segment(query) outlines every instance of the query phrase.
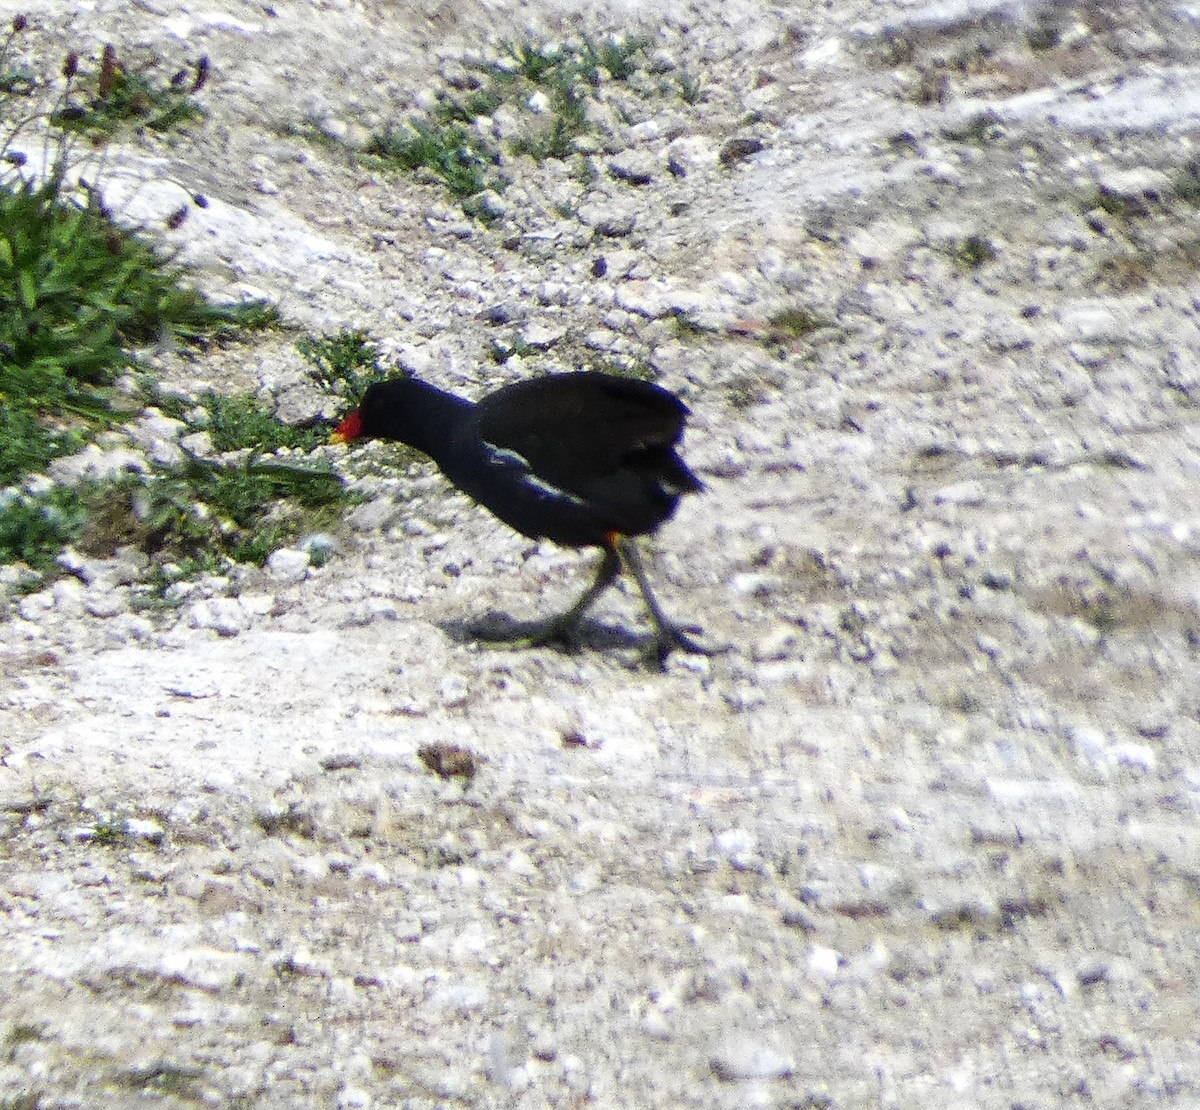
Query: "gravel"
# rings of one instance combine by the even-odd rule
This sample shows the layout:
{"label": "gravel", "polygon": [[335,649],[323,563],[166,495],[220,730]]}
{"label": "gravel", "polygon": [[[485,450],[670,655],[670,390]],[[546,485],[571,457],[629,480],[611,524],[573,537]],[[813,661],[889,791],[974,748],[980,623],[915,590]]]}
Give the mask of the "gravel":
{"label": "gravel", "polygon": [[[473,396],[536,373],[598,363],[655,376],[694,410],[684,453],[708,485],[653,542],[652,571],[667,610],[732,648],[714,659],[675,658],[662,675],[637,669],[643,621],[632,589],[604,598],[579,653],[485,650],[469,634],[476,621],[554,611],[585,586],[593,557],[529,543],[488,518],[431,473],[374,444],[346,463],[366,497],[336,534],[273,555],[266,568],[172,586],[176,607],[135,611],[140,553],[65,556],[70,577],[23,597],[10,573],[0,637],[1,1102],[42,1107],[237,1106],[965,1107],[1194,1106],[1200,1098],[1196,1011],[1200,769],[1200,515],[1196,511],[1200,328],[1191,160],[1200,26],[1188,8],[1156,2],[1112,8],[967,3],[847,3],[802,10],[754,4],[526,6],[252,3],[75,4],[46,0],[29,21],[52,51],[213,59],[204,121],[180,140],[135,140],[108,153],[106,188],[131,218],[160,223],[186,189],[210,200],[168,235],[210,294],[268,296],[299,330],[368,329],[391,363]],[[434,180],[391,175],[349,158],[371,132],[409,117],[512,44],[565,39],[647,33],[646,63],[628,84],[606,78],[588,93],[593,174],[505,153],[490,226],[468,217]],[[297,421],[339,406],[308,387],[292,334],[225,349],[145,354],[165,384],[256,391]],[[53,467],[54,480],[137,469],[179,451],[181,425],[149,410],[124,433]],[[512,134],[528,109],[498,111],[491,134]]]}

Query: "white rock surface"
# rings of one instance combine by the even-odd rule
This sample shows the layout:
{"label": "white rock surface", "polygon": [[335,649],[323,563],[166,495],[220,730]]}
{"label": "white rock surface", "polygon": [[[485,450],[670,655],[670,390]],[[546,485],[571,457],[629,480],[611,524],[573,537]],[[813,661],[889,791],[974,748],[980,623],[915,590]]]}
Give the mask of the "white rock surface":
{"label": "white rock surface", "polygon": [[[143,606],[141,551],[68,553],[59,584],[21,596],[19,569],[0,576],[11,597],[0,625],[1,1100],[42,1105],[455,1106],[836,1107],[1195,1106],[1200,1083],[1196,1035],[1196,862],[1200,855],[1200,514],[1196,510],[1200,338],[1191,139],[1200,107],[1200,20],[1185,6],[894,2],[772,7],[761,3],[452,5],[208,3],[20,4],[52,57],[113,42],[137,57],[212,58],[204,122],[165,142],[147,135],[105,150],[114,203],[154,227],[191,192],[210,199],[168,236],[214,296],[267,296],[302,331],[366,328],[392,364],[472,396],[532,373],[596,364],[655,373],[693,409],[685,450],[707,485],[654,540],[650,568],[665,607],[732,650],[651,673],[634,669],[643,617],[630,584],[601,601],[578,654],[484,649],[470,631],[496,611],[531,618],[577,597],[595,559],[525,542],[383,444],[356,455],[365,497],[332,541],[275,554],[267,570],[175,584],[166,610]],[[602,77],[590,102],[589,166],[503,154],[491,226],[472,220],[433,182],[386,174],[327,145],[397,124],[515,44],[575,37],[586,27],[594,41],[645,30],[651,63],[630,85]],[[322,411],[287,332],[228,347],[154,354],[167,385],[261,391],[296,419]],[[148,413],[136,432],[54,464],[55,479],[111,476],[203,441]],[[431,775],[418,752],[434,744],[476,756],[474,777]],[[486,133],[513,135],[523,118],[501,108]]]}

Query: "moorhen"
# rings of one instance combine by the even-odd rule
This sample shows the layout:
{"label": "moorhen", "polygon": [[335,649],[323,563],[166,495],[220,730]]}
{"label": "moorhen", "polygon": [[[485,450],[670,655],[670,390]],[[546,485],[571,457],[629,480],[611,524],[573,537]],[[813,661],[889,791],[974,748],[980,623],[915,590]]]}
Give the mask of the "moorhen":
{"label": "moorhen", "polygon": [[681,495],[700,491],[704,487],[675,451],[689,410],[675,395],[654,384],[593,371],[556,374],[508,385],[474,403],[408,376],[373,384],[333,433],[337,442],[369,437],[402,442],[430,456],[455,486],[518,532],[533,539],[546,538],[566,547],[599,546],[604,552],[594,580],[570,610],[508,639],[526,645],[572,640],[583,615],[624,567],[634,575],[655,631],[649,654],[660,667],[672,650],[708,655],[718,650],[701,645],[668,620],[653,595],[634,537],[652,533],[674,514]]}

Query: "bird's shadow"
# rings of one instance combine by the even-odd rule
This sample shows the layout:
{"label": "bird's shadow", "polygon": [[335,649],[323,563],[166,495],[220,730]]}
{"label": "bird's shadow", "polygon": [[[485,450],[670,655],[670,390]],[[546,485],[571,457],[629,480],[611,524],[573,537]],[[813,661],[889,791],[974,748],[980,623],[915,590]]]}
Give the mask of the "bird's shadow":
{"label": "bird's shadow", "polygon": [[547,647],[565,654],[576,654],[582,650],[614,651],[645,648],[649,639],[617,625],[604,624],[585,618],[570,636],[532,643],[525,642],[545,631],[545,622],[539,621],[519,620],[507,614],[490,611],[481,617],[466,619],[454,619],[438,622],[443,632],[457,643],[474,643],[485,647],[510,648]]}

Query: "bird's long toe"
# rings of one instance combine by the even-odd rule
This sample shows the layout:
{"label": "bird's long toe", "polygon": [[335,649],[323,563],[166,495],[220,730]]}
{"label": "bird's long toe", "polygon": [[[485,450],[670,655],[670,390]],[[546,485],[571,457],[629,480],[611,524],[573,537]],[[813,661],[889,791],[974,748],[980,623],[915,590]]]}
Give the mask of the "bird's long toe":
{"label": "bird's long toe", "polygon": [[709,657],[725,653],[733,646],[729,644],[704,644],[688,633],[700,633],[700,629],[693,626],[683,627],[664,623],[658,628],[645,653],[646,661],[661,670],[672,653],[677,651],[687,654]]}

